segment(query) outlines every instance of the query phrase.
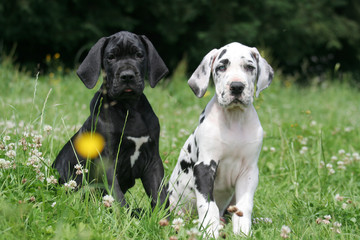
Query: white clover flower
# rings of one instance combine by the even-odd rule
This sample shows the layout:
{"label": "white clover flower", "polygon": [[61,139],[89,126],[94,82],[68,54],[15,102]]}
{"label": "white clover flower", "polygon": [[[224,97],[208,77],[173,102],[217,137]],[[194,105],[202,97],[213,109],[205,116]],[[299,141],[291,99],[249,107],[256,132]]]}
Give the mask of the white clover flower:
{"label": "white clover flower", "polygon": [[337,156],[333,156],[332,155],[331,160],[334,161],[338,160],[338,157]]}
{"label": "white clover flower", "polygon": [[0,169],[9,169],[11,164],[11,162],[7,160],[0,158]]}
{"label": "white clover flower", "polygon": [[76,164],[74,167],[75,169],[80,170],[82,169],[82,165],[80,164]]}
{"label": "white clover flower", "polygon": [[42,135],[34,135],[32,140],[35,145],[35,148],[38,148],[42,146]]}
{"label": "white clover flower", "polygon": [[310,122],[310,126],[313,127],[317,125],[317,122],[314,120]]}
{"label": "white clover flower", "polygon": [[338,222],[334,222],[333,225],[335,227],[341,227],[342,225],[342,224]]}
{"label": "white clover flower", "polygon": [[7,150],[7,146],[1,143],[0,144],[0,150],[2,151],[6,151]]}
{"label": "white clover flower", "polygon": [[191,222],[194,224],[199,224],[200,220],[199,222],[199,219],[195,219]]}
{"label": "white clover flower", "polygon": [[76,181],[72,180],[68,181],[70,182],[64,184],[66,190],[67,189],[68,190],[72,190],[76,188],[77,186],[77,185]]}
{"label": "white clover flower", "polygon": [[106,208],[107,207],[111,207],[113,202],[114,202],[114,198],[110,195],[106,195],[104,196],[103,197],[103,201],[102,201]]}
{"label": "white clover flower", "polygon": [[38,165],[38,166],[42,164],[39,163],[41,162],[39,157],[38,157],[34,155],[33,155],[29,158],[28,159],[28,160],[26,164],[29,166],[30,165],[34,166],[34,167]]}
{"label": "white clover flower", "polygon": [[9,141],[11,139],[10,136],[4,136],[3,139],[4,142]]}
{"label": "white clover flower", "polygon": [[191,228],[191,229],[186,231],[187,235],[189,235],[191,237],[195,237],[200,235],[200,233],[198,229],[196,228]]}
{"label": "white clover flower", "polygon": [[6,121],[6,128],[11,129],[17,126],[16,125],[15,123],[10,121]]}
{"label": "white clover flower", "polygon": [[264,146],[263,149],[263,151],[268,151],[269,150],[267,146]]}
{"label": "white clover flower", "polygon": [[56,204],[56,202],[54,202],[51,204],[51,208],[52,206],[54,208]]}
{"label": "white clover flower", "polygon": [[346,132],[350,132],[354,129],[351,127],[345,127],[344,130]]}
{"label": "white clover flower", "polygon": [[80,175],[84,173],[85,172],[86,173],[89,171],[86,169],[84,170],[82,165],[80,164],[76,164],[74,167],[76,170],[77,168],[76,175]]}
{"label": "white clover flower", "polygon": [[57,184],[58,182],[58,181],[52,174],[51,176],[47,178],[47,182],[50,184]]}
{"label": "white clover flower", "polygon": [[8,145],[8,149],[11,150],[15,149],[15,143],[9,143]]}
{"label": "white clover flower", "polygon": [[177,218],[173,220],[172,224],[175,225],[183,225],[184,221],[182,218]]}
{"label": "white clover flower", "polygon": [[273,152],[277,151],[276,150],[275,147],[270,147],[270,151]]}
{"label": "white clover flower", "polygon": [[343,161],[339,161],[337,162],[338,168],[339,169],[345,170],[346,168],[346,167]]}
{"label": "white clover flower", "polygon": [[301,156],[302,155],[305,154],[308,150],[309,149],[305,146],[303,146],[300,151]]}
{"label": "white clover flower", "polygon": [[343,201],[344,199],[345,198],[339,195],[341,194],[336,194],[335,196],[335,200],[338,201]]}
{"label": "white clover flower", "polygon": [[329,163],[327,165],[326,163],[326,168],[331,169],[333,168],[333,165]]}
{"label": "white clover flower", "polygon": [[42,156],[42,151],[41,153],[38,149],[34,149],[31,151],[32,152],[28,154],[38,157],[39,158],[43,157]]}
{"label": "white clover flower", "polygon": [[299,141],[301,145],[307,145],[308,139],[309,138],[304,137],[306,138],[301,138]]}
{"label": "white clover flower", "polygon": [[6,152],[5,155],[10,158],[13,159],[16,157],[16,152],[14,150],[10,150]]}
{"label": "white clover flower", "polygon": [[329,174],[331,175],[335,173],[335,170],[333,169],[329,169]]}
{"label": "white clover flower", "polygon": [[178,136],[181,137],[189,135],[189,132],[186,130],[182,128],[182,129],[179,130]]}
{"label": "white clover flower", "polygon": [[45,131],[49,134],[53,129],[50,125],[45,125],[44,127],[44,131]]}
{"label": "white clover flower", "polygon": [[182,218],[177,218],[173,220],[172,225],[172,226],[175,230],[176,231],[178,232],[183,225],[184,227],[184,222]]}
{"label": "white clover flower", "polygon": [[344,155],[345,154],[345,150],[344,149],[340,149],[338,152],[339,155]]}
{"label": "white clover flower", "polygon": [[336,233],[340,234],[341,232],[340,228],[342,225],[342,224],[338,222],[334,222],[333,225],[332,229],[331,227],[330,229],[331,229]]}
{"label": "white clover flower", "polygon": [[359,153],[356,152],[352,154],[352,157],[355,159],[353,160],[359,161],[360,160],[360,156]]}
{"label": "white clover flower", "polygon": [[40,172],[38,172],[37,175],[37,179],[41,181],[42,183],[45,179],[45,177],[44,173]]}
{"label": "white clover flower", "polygon": [[283,225],[281,229],[281,234],[279,235],[283,238],[289,238],[289,233],[290,235],[291,230],[288,226],[284,225]]}

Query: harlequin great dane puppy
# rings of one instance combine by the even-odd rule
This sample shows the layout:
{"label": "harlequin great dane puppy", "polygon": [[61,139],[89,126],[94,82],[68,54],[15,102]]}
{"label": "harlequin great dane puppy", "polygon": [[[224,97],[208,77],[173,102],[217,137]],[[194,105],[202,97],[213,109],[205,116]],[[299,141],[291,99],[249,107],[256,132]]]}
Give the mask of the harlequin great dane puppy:
{"label": "harlequin great dane puppy", "polygon": [[253,104],[254,87],[256,84],[256,97],[263,90],[269,86],[273,77],[273,71],[270,65],[260,55],[256,48],[251,48],[235,42],[209,52],[204,58],[189,80],[188,83],[197,97],[201,97],[205,94],[211,74],[215,85],[215,94],[199,117],[199,125],[185,143],[180,153],[177,164],[171,176],[169,187],[171,208],[181,208],[184,212],[196,206],[200,222],[200,227],[205,228],[209,236],[218,237],[221,217],[230,205],[235,205],[239,213],[232,216],[233,229],[234,233],[240,233],[249,234],[251,226],[251,218],[254,194],[258,183],[258,170],[257,163],[262,144],[263,130]]}
{"label": "harlequin great dane puppy", "polygon": [[[127,205],[124,196],[127,190],[135,184],[135,179],[140,178],[146,192],[152,199],[151,206],[155,207],[158,198],[161,203],[165,203],[167,194],[165,189],[160,190],[164,172],[162,161],[159,154],[159,136],[160,128],[158,119],[143,92],[145,86],[144,82],[146,75],[151,87],[155,87],[158,82],[167,74],[168,70],[152,43],[145,36],[123,31],[107,37],[101,38],[91,49],[79,68],[77,74],[87,88],[93,88],[97,82],[102,68],[105,73],[104,81],[98,92],[96,92],[90,103],[90,115],[78,132],[68,141],[59,153],[53,165],[58,171],[60,175],[60,182],[66,182],[73,178],[79,186],[83,181],[83,174],[77,175],[78,164],[91,166],[87,180],[91,182],[96,181],[108,186],[109,190],[113,190],[112,195],[123,205]],[[104,149],[98,158],[90,160],[80,155],[73,147],[74,142],[82,133],[95,131],[105,137],[105,145]]]}

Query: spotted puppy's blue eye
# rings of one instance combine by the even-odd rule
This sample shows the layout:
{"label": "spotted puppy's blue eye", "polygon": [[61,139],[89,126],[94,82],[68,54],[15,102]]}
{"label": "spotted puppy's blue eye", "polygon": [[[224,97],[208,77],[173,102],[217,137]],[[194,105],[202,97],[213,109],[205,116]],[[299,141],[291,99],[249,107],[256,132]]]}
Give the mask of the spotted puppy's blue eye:
{"label": "spotted puppy's blue eye", "polygon": [[218,71],[223,72],[227,69],[226,68],[224,65],[221,65],[216,68],[217,73]]}

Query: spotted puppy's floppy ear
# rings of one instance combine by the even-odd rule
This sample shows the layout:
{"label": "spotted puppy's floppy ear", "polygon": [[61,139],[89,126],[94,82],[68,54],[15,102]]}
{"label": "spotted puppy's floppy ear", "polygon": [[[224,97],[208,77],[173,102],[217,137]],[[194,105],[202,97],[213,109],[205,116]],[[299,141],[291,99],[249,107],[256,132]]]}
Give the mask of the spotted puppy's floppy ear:
{"label": "spotted puppy's floppy ear", "polygon": [[271,84],[274,74],[274,72],[272,68],[267,62],[264,58],[262,58],[260,54],[256,48],[252,48],[252,54],[256,60],[258,65],[258,73],[256,87],[256,97],[258,97],[261,91],[265,89]]}
{"label": "spotted puppy's floppy ear", "polygon": [[207,89],[212,70],[213,64],[214,61],[218,53],[218,49],[213,49],[205,56],[200,64],[194,72],[188,81],[188,83],[190,87],[193,91],[196,96],[200,98],[204,95]]}
{"label": "spotted puppy's floppy ear", "polygon": [[160,56],[153,45],[147,37],[143,35],[142,35],[140,36],[139,36],[143,43],[146,49],[147,55],[147,66],[148,76],[150,84],[150,85],[153,89],[159,81],[168,73],[168,69]]}
{"label": "spotted puppy's floppy ear", "polygon": [[105,47],[107,43],[109,38],[103,37],[92,47],[87,55],[79,67],[77,71],[77,74],[81,80],[85,85],[87,88],[92,89],[96,84],[98,80],[100,73],[102,65],[102,60],[104,45]]}

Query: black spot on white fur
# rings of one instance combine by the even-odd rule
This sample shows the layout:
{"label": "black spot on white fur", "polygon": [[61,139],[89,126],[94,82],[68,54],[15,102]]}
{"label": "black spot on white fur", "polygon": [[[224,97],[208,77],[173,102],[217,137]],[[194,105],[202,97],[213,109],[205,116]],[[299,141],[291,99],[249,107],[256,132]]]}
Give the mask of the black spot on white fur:
{"label": "black spot on white fur", "polygon": [[180,166],[182,171],[187,174],[189,173],[189,169],[191,168],[191,170],[194,166],[194,163],[191,158],[189,163],[188,161],[187,161],[183,159],[183,160],[180,161]]}
{"label": "black spot on white fur", "polygon": [[208,74],[207,73],[205,69],[205,65],[202,65],[202,69],[201,67],[202,73],[204,75]]}
{"label": "black spot on white fur", "polygon": [[201,193],[208,202],[213,201],[214,201],[213,192],[215,178],[216,174],[217,166],[216,162],[214,160],[210,160],[210,165],[206,165],[202,162],[194,167],[195,186],[197,190]]}
{"label": "black spot on white fur", "polygon": [[227,49],[223,49],[221,53],[219,55],[218,59],[221,59],[224,54],[226,53]]}

